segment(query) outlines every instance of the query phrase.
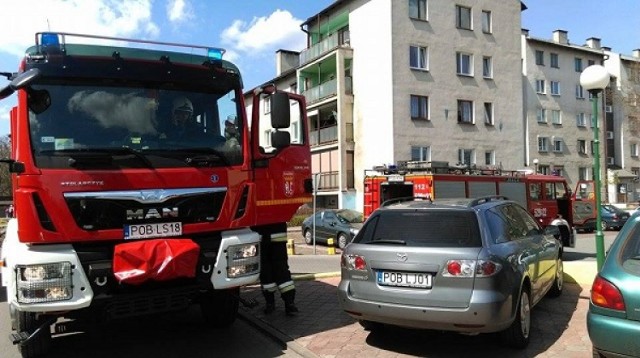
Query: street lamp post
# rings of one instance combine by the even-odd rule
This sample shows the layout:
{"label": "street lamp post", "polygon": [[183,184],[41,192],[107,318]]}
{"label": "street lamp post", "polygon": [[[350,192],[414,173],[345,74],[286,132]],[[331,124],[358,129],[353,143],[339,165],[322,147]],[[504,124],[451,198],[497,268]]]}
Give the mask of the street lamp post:
{"label": "street lamp post", "polygon": [[604,67],[600,65],[592,65],[583,70],[580,76],[580,85],[591,94],[594,132],[594,181],[596,220],[596,232],[595,239],[598,271],[601,269],[605,258],[604,251],[604,236],[602,231],[601,208],[601,180],[600,157],[600,148],[598,118],[598,94],[603,91],[609,83],[610,79],[610,75]]}
{"label": "street lamp post", "polygon": [[539,160],[536,158],[533,159],[534,169],[534,174],[538,174],[538,168]]}

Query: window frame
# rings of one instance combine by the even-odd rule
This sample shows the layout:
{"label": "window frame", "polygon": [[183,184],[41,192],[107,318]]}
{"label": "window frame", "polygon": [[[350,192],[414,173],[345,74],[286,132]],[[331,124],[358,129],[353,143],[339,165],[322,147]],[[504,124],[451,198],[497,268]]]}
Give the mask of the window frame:
{"label": "window frame", "polygon": [[578,139],[577,142],[576,148],[579,154],[587,154],[587,141],[583,139]]}
{"label": "window frame", "polygon": [[544,66],[544,51],[540,50],[535,50],[535,64],[540,66]]}
{"label": "window frame", "polygon": [[[409,65],[410,69],[414,70],[427,71],[429,70],[429,58],[428,47],[415,45],[410,45],[410,58]],[[416,56],[415,61],[417,62],[417,66],[413,65],[414,60],[414,56]],[[424,65],[424,67],[419,67],[420,65]]]}
{"label": "window frame", "polygon": [[[459,124],[475,124],[474,107],[474,101],[470,100],[464,100],[458,99],[457,102],[457,119]],[[463,111],[464,112],[467,108],[462,108],[461,106],[465,105],[468,104],[470,108],[468,108],[469,112],[470,120],[465,120]]]}
{"label": "window frame", "polygon": [[552,151],[555,153],[560,153],[564,152],[564,147],[562,138],[553,138],[551,145],[552,147]]}
{"label": "window frame", "polygon": [[[487,125],[491,126],[495,125],[495,121],[494,116],[495,118],[493,102],[484,102],[483,104],[484,124]],[[486,107],[489,106],[489,108]]]}
{"label": "window frame", "polygon": [[552,116],[551,117],[551,123],[555,125],[562,125],[562,111],[560,110],[555,109],[551,110],[551,112]]}
{"label": "window frame", "polygon": [[546,112],[547,111],[546,109],[542,107],[538,107],[536,113],[536,117],[537,123],[541,123],[545,124],[548,123]]}
{"label": "window frame", "polygon": [[[473,54],[468,53],[464,52],[456,52],[456,74],[460,76],[464,76],[473,77],[474,75],[474,58]],[[464,64],[464,59],[467,59],[468,63],[466,64],[468,67],[468,73],[463,72],[465,63]]]}
{"label": "window frame", "polygon": [[482,10],[481,15],[482,32],[486,34],[490,34],[493,32],[492,27],[492,12],[488,10]]}
{"label": "window frame", "polygon": [[488,79],[493,79],[493,64],[492,57],[490,56],[483,56],[482,63],[483,78]]}
{"label": "window frame", "polygon": [[539,94],[546,94],[546,80],[544,79],[536,79],[536,93]]}
{"label": "window frame", "polygon": [[[417,95],[411,94],[410,97],[410,116],[412,120],[425,120],[430,121],[430,105],[428,96]],[[417,100],[417,102],[418,116],[414,116],[414,100]]]}
{"label": "window frame", "polygon": [[584,99],[584,91],[583,87],[579,84],[577,84],[575,88],[575,91],[576,99]]}
{"label": "window frame", "polygon": [[580,112],[576,114],[576,121],[577,127],[586,127],[586,116],[584,112]]}
{"label": "window frame", "polygon": [[561,94],[561,92],[560,81],[550,81],[550,94],[553,96],[560,96]]}
{"label": "window frame", "polygon": [[[412,161],[431,161],[431,146],[429,145],[425,145],[421,146],[417,145],[416,146],[412,145],[410,148],[410,156]],[[414,155],[417,151],[418,157],[414,156]]]}
{"label": "window frame", "polygon": [[[470,7],[459,5],[455,5],[456,17],[456,28],[460,29],[469,30],[473,30],[473,19],[472,8]],[[468,22],[468,28],[466,23],[463,23],[463,20],[467,20],[465,21]],[[465,19],[463,19],[463,15],[467,15]],[[463,13],[463,9],[467,11],[466,13]]]}
{"label": "window frame", "polygon": [[583,66],[582,59],[583,58],[575,57],[574,58],[574,68],[575,72],[582,72],[584,68]]}
{"label": "window frame", "polygon": [[[428,21],[428,0],[409,0],[408,4],[409,12],[408,16],[412,19],[424,21]],[[415,7],[417,15],[413,17],[412,11]]]}
{"label": "window frame", "polygon": [[545,136],[538,136],[538,152],[549,152],[549,137]]}
{"label": "window frame", "polygon": [[550,67],[553,68],[559,69],[559,55],[560,54],[551,52],[550,55]]}

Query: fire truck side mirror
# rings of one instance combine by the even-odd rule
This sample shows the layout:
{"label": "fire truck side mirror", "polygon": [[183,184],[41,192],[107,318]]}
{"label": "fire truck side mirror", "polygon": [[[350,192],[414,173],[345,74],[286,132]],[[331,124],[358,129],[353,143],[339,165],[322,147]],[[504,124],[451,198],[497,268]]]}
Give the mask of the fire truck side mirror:
{"label": "fire truck side mirror", "polygon": [[13,94],[15,91],[28,86],[41,75],[39,69],[32,69],[18,74],[12,78],[10,83],[0,91],[0,100],[1,100]]}
{"label": "fire truck side mirror", "polygon": [[271,106],[271,127],[278,129],[284,129],[289,127],[291,123],[290,100],[288,94],[284,92],[275,92],[270,96]]}
{"label": "fire truck side mirror", "polygon": [[14,173],[19,174],[24,172],[25,168],[24,163],[15,161],[16,160],[10,159],[0,159],[0,163],[4,163],[8,164],[10,173]]}

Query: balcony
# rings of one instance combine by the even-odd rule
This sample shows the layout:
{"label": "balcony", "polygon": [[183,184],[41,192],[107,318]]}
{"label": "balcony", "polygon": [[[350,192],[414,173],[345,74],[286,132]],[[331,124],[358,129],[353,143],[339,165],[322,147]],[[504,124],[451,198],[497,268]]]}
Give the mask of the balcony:
{"label": "balcony", "polygon": [[311,88],[307,90],[302,93],[305,97],[307,104],[311,104],[325,98],[337,95],[337,81],[335,79],[325,82],[318,86]]}
{"label": "balcony", "polygon": [[316,44],[302,51],[299,56],[300,66],[303,66],[308,63],[314,60],[331,51],[340,45],[344,45],[349,43],[349,31],[344,31],[337,33],[335,33]]}
{"label": "balcony", "polygon": [[310,130],[310,142],[311,146],[335,142],[339,141],[338,140],[338,127],[334,125],[335,126],[330,126],[322,128],[318,130]]}
{"label": "balcony", "polygon": [[339,189],[339,171],[334,171],[332,172],[323,172],[319,173],[319,182],[317,187],[319,191],[335,190]]}

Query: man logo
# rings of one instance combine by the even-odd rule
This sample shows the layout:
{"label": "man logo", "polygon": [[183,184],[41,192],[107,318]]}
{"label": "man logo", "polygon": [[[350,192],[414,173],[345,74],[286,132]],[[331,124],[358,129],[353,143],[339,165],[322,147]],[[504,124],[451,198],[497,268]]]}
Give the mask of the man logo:
{"label": "man logo", "polygon": [[180,215],[177,207],[173,208],[166,208],[134,209],[127,209],[126,214],[126,219],[129,220],[158,219],[167,218],[176,218]]}

